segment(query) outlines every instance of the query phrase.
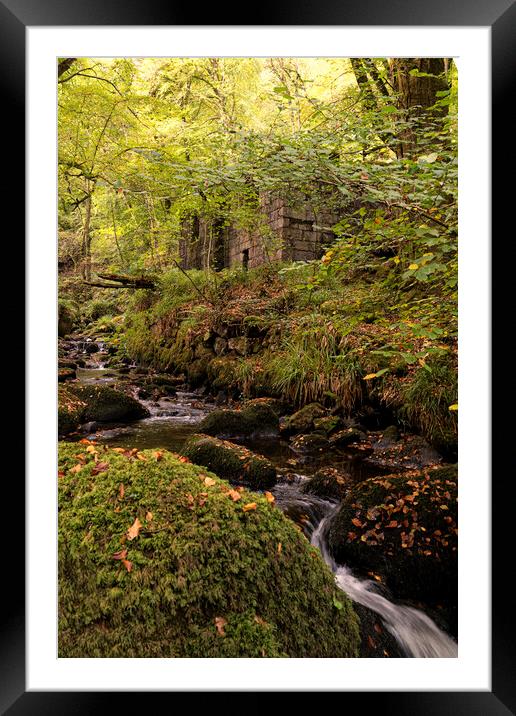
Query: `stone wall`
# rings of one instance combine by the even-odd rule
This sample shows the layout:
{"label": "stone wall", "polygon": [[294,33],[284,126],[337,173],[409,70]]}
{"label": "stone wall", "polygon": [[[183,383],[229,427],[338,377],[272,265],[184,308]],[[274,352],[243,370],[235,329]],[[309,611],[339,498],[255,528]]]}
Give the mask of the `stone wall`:
{"label": "stone wall", "polygon": [[322,256],[325,246],[332,243],[334,236],[329,227],[338,220],[337,216],[329,212],[316,213],[305,206],[290,206],[281,198],[264,195],[261,201],[263,226],[253,231],[231,227],[208,226],[204,220],[194,218],[185,223],[184,236],[180,244],[181,257],[183,268],[205,268],[208,264],[217,269],[241,265],[254,268],[270,261],[307,261]]}

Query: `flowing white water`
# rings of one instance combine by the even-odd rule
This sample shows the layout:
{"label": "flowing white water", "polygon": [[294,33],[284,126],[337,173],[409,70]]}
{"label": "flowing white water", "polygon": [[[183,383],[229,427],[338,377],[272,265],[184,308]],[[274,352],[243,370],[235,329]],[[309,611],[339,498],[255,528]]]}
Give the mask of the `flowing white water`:
{"label": "flowing white water", "polygon": [[347,566],[337,564],[330,554],[327,546],[326,533],[331,515],[338,507],[332,506],[329,513],[320,522],[311,535],[311,543],[319,549],[324,559],[334,573],[337,585],[354,601],[378,613],[389,631],[395,638],[409,657],[452,658],[458,655],[457,643],[441,630],[437,626],[426,614],[412,607],[396,605],[377,592],[375,583],[370,580],[363,580],[355,577]]}

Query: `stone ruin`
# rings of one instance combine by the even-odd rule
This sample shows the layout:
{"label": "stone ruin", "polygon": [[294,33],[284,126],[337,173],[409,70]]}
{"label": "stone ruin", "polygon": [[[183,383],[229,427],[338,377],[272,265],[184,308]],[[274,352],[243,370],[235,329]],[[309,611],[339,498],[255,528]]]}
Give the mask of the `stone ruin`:
{"label": "stone ruin", "polygon": [[338,221],[338,216],[328,211],[315,211],[306,205],[297,205],[282,198],[263,196],[261,200],[261,212],[262,228],[252,231],[225,225],[222,221],[208,221],[196,216],[184,222],[180,242],[181,267],[185,269],[201,269],[210,267],[219,270],[229,267],[240,266],[247,268],[254,268],[271,261],[306,261],[322,257],[325,248],[336,239],[330,227]]}

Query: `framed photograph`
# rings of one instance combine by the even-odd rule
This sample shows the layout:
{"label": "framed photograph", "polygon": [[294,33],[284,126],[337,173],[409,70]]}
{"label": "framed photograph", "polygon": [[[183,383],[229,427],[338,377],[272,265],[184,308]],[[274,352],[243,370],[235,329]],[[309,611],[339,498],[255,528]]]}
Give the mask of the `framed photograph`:
{"label": "framed photograph", "polygon": [[[346,700],[392,703],[401,713],[516,713],[506,612],[493,589],[491,547],[504,551],[491,479],[490,310],[491,218],[508,188],[490,198],[490,132],[501,137],[502,108],[514,70],[514,7],[508,1],[472,10],[453,4],[398,7],[278,9],[239,26],[205,15],[213,24],[191,26],[189,15],[134,3],[93,3],[80,7],[1,0],[0,33],[13,144],[26,146],[27,481],[14,487],[11,505],[26,503],[26,545],[8,549],[5,590],[10,603],[2,639],[2,713],[86,713],[124,692],[344,692]],[[220,585],[245,572],[246,539],[267,552],[274,541],[274,571],[256,561],[281,604],[277,615],[265,592],[252,596],[249,608],[219,613]],[[354,542],[374,548],[395,532],[410,560],[364,562]],[[149,626],[143,615],[179,596],[185,602],[173,617],[188,624],[188,637],[166,622]],[[444,561],[452,548],[458,567],[423,569],[427,593],[410,589],[422,559]],[[213,451],[239,464],[229,483],[221,482]],[[203,534],[203,554],[197,558],[194,520],[216,532],[214,549]],[[190,572],[213,575],[213,594],[198,594]],[[149,565],[166,546],[170,530],[175,541],[164,568],[153,573]],[[7,188],[19,200],[23,169],[18,158]],[[441,522],[425,521],[422,497],[426,490]],[[359,491],[364,479],[386,493],[372,502]],[[221,567],[222,514],[233,525]],[[181,510],[164,514],[176,484]],[[446,370],[458,371],[459,391],[448,390]],[[19,533],[20,510],[9,509],[10,530]],[[58,555],[56,470],[59,484],[61,547]],[[305,575],[306,584],[287,585],[287,574]],[[210,513],[210,489],[220,494],[221,505]],[[411,195],[399,189],[409,174],[415,177]],[[300,563],[281,570],[290,549]],[[57,425],[56,365],[59,369],[60,415]],[[402,484],[394,452],[405,459]],[[361,304],[346,316],[340,303]],[[455,326],[458,290],[458,369]],[[279,506],[298,527],[276,515]],[[361,344],[348,326],[360,325]],[[452,596],[458,573],[458,610]],[[435,416],[447,401],[443,423]],[[162,490],[160,474],[173,476]],[[327,381],[323,356],[332,364]],[[342,566],[352,554],[353,572]],[[127,597],[130,580],[138,598]]]}

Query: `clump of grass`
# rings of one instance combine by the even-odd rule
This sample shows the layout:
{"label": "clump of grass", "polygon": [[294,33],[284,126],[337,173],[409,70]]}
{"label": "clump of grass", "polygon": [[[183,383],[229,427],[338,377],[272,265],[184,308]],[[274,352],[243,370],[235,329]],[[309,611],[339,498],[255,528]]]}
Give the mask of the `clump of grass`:
{"label": "clump of grass", "polygon": [[411,427],[417,430],[432,444],[446,454],[451,456],[456,455],[458,427],[457,412],[449,409],[451,405],[457,404],[457,371],[455,363],[451,356],[444,356],[435,359],[417,370],[411,380],[407,381],[406,386],[402,392],[402,407],[399,413]]}
{"label": "clump of grass", "polygon": [[280,350],[275,356],[268,367],[268,374],[272,387],[285,399],[297,405],[320,401],[324,402],[329,394],[333,394],[343,409],[348,412],[359,405],[363,397],[363,390],[361,382],[362,371],[356,357],[351,353],[342,352],[342,337],[331,322],[321,323],[320,316],[302,322],[290,335],[283,338]]}

